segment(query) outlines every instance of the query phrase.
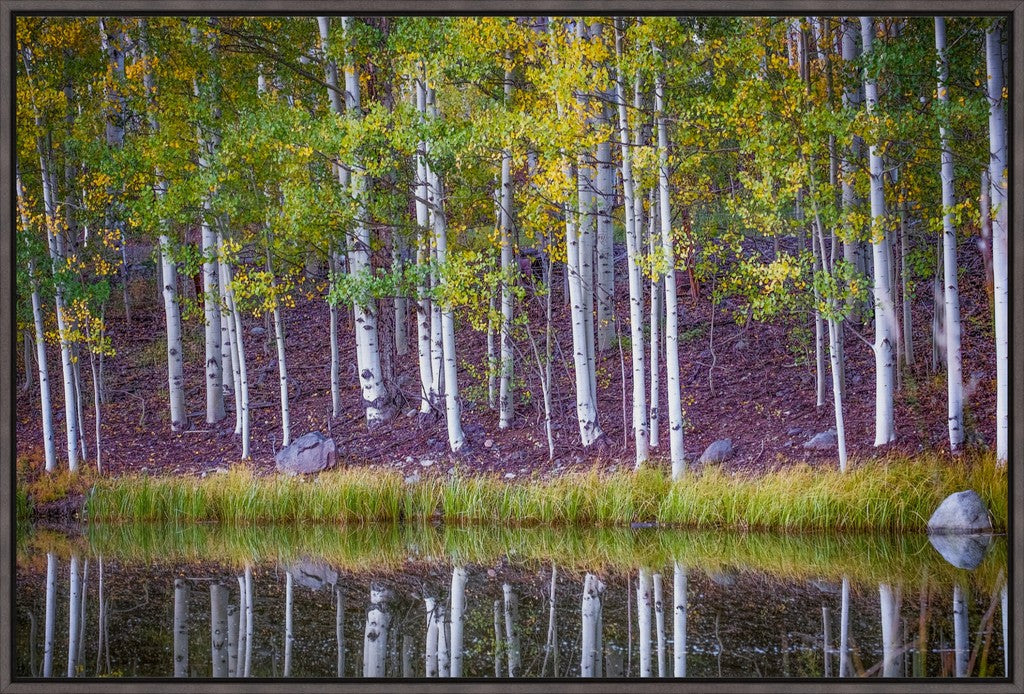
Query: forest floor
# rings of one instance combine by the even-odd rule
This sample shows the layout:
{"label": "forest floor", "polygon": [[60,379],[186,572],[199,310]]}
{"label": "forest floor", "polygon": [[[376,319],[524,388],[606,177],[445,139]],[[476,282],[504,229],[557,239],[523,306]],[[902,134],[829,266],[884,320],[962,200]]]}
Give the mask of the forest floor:
{"label": "forest floor", "polygon": [[[443,417],[419,417],[415,314],[409,310],[409,353],[394,358],[395,381],[408,399],[392,420],[370,431],[365,424],[356,375],[354,336],[344,320],[340,326],[343,397],[342,416],[330,420],[328,305],[319,295],[297,297],[297,307],[285,311],[292,439],[314,430],[333,435],[343,465],[384,467],[423,474],[444,474],[455,466],[465,473],[493,473],[513,477],[547,476],[574,469],[622,469],[634,462],[629,434],[630,356],[628,334],[598,357],[599,420],[609,445],[586,450],[579,444],[572,376],[570,325],[560,286],[556,281],[554,308],[553,420],[555,459],[549,462],[538,370],[525,335],[518,340],[517,378],[521,380],[512,428],[499,431],[497,413],[487,406],[486,335],[456,316],[466,450],[451,456]],[[694,301],[685,273],[678,273],[681,318],[679,328],[686,457],[692,464],[715,439],[731,438],[736,454],[721,465],[728,471],[757,474],[789,464],[836,465],[836,450],[812,451],[802,446],[812,435],[834,426],[830,375],[826,370],[827,393],[823,407],[815,404],[813,320],[741,324],[746,310],[729,298],[712,308],[708,286]],[[186,320],[185,375],[190,428],[178,433],[170,431],[163,314],[153,280],[138,278],[130,286],[132,321],[127,324],[118,292],[112,296],[107,316],[115,356],[105,361],[108,402],[102,406],[103,475],[146,472],[151,475],[201,474],[240,462],[240,437],[234,435],[234,397],[227,397],[228,416],[217,425],[206,425],[201,317]],[[944,450],[947,442],[945,371],[931,372],[931,282],[919,283],[913,307],[915,365],[904,371],[896,398],[896,443],[874,448],[874,361],[871,348],[848,327],[845,336],[846,378],[845,418],[848,448],[853,459]],[[974,240],[966,240],[962,252],[971,267],[961,274],[961,309],[963,317],[963,369],[969,442],[990,445],[994,442],[995,364],[991,312]],[[245,318],[252,421],[252,459],[244,464],[259,472],[272,472],[281,440],[276,349],[262,316]],[[42,442],[37,385],[17,395],[16,447],[21,469],[42,468]],[[88,366],[83,363],[84,419],[89,455],[85,464],[95,464],[94,424]],[[665,365],[661,358],[661,435],[651,464],[668,466],[667,408],[664,401]],[[617,252],[619,282],[616,286],[616,313],[624,330],[629,317],[624,252]],[[62,451],[62,394],[58,377],[52,379],[58,452]],[[530,297],[534,336],[543,350],[543,316],[538,300]],[[59,374],[58,350],[49,348],[50,374]],[[860,333],[871,340],[869,325]]]}

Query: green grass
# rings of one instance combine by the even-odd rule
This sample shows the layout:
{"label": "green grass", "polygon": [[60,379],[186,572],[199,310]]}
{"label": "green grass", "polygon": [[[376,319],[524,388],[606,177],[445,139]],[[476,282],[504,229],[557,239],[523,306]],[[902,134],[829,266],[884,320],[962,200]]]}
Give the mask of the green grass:
{"label": "green grass", "polygon": [[334,523],[419,521],[439,518],[450,523],[478,523],[610,526],[644,522],[699,528],[763,529],[793,531],[922,531],[935,508],[947,494],[964,489],[975,489],[990,508],[997,531],[1006,528],[1008,495],[1006,469],[995,465],[992,455],[954,461],[934,456],[854,463],[845,475],[833,469],[796,466],[758,476],[735,476],[713,467],[673,483],[662,470],[651,467],[639,471],[570,473],[554,478],[509,482],[496,476],[459,474],[407,484],[399,472],[356,468],[327,472],[315,477],[257,476],[243,466],[204,478],[128,476],[98,480],[86,501],[87,519],[100,522],[142,521],[213,522],[240,525],[275,522]]}
{"label": "green grass", "polygon": [[409,571],[409,562],[490,565],[505,558],[534,567],[556,563],[559,569],[578,574],[587,571],[631,571],[641,567],[663,570],[674,562],[705,571],[755,570],[786,578],[837,581],[844,577],[863,584],[889,583],[919,585],[922,579],[944,585],[965,579],[990,588],[999,586],[1006,563],[1006,541],[999,537],[980,566],[973,571],[959,570],[946,562],[923,535],[808,534],[794,535],[749,532],[676,530],[636,531],[624,528],[568,528],[480,525],[475,527],[431,524],[367,524],[351,531],[328,525],[285,525],[245,526],[119,523],[90,525],[83,535],[70,537],[60,532],[38,531],[18,539],[18,565],[51,551],[67,557],[70,553],[116,559],[126,563],[163,564],[215,562],[234,567],[315,559],[344,571]]}

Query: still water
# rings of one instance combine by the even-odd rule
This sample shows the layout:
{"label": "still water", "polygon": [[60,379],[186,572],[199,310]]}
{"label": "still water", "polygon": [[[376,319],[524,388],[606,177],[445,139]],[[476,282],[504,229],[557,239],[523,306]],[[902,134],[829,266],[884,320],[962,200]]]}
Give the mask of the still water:
{"label": "still water", "polygon": [[1005,539],[989,538],[965,550],[933,547],[927,537],[805,536],[685,532],[660,529],[585,530],[385,526],[233,528],[131,525],[58,530],[33,529],[17,539],[14,674],[18,677],[494,678],[655,678],[1004,677],[1007,618]]}

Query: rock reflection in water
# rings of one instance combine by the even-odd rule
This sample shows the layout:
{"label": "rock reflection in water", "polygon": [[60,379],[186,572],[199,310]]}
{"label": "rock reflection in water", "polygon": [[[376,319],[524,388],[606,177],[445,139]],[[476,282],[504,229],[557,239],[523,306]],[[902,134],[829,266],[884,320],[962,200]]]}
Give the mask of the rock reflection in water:
{"label": "rock reflection in water", "polygon": [[[15,626],[15,674],[20,677],[81,677],[114,676],[195,678],[294,677],[300,678],[569,677],[1002,677],[1008,664],[1004,645],[1008,637],[1005,542],[997,537],[974,571],[951,566],[923,538],[894,540],[701,536],[650,530],[560,538],[542,531],[491,531],[474,554],[468,543],[476,530],[358,530],[371,535],[369,545],[297,553],[286,546],[253,548],[249,535],[197,535],[200,544],[182,548],[161,545],[160,557],[139,555],[138,548],[115,539],[124,536],[147,545],[165,540],[121,530],[71,537],[39,532],[19,542]],[[599,547],[603,560],[564,551],[568,547]],[[68,665],[55,673],[54,660]]]}

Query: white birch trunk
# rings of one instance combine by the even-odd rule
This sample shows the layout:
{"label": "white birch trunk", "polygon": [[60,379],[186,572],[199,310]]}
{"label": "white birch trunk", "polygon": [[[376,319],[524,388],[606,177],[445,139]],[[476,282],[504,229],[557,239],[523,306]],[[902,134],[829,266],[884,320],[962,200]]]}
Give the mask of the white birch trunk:
{"label": "white birch trunk", "polygon": [[[417,332],[418,360],[420,379],[420,412],[426,414],[430,413],[433,396],[433,368],[431,358],[431,316],[430,301],[425,284],[417,288],[418,292],[416,309],[417,321]],[[417,248],[417,265],[425,265],[429,260],[429,239],[424,237],[419,240]],[[417,216],[421,205],[417,195]]]}
{"label": "white birch trunk", "polygon": [[667,677],[666,646],[665,621],[664,613],[663,592],[663,581],[660,573],[653,574],[654,605],[657,649],[658,678]]}
{"label": "white birch trunk", "polygon": [[[550,658],[553,664],[553,673],[557,676],[558,668],[558,650],[556,612],[556,598],[557,570],[556,565],[552,562],[552,571],[549,590],[548,601],[549,615],[544,660],[542,664],[541,676],[545,678],[547,671],[547,664]],[[1005,599],[1005,588],[1004,590],[1004,601]]]}
{"label": "white birch trunk", "polygon": [[55,624],[57,569],[57,559],[55,554],[47,553],[46,595],[45,608],[43,665],[42,677],[53,677],[53,663],[55,640]]}
{"label": "white birch trunk", "polygon": [[287,371],[285,333],[279,298],[277,294],[277,284],[272,263],[272,252],[273,238],[268,222],[266,240],[266,263],[267,271],[270,277],[271,291],[273,298],[273,318],[279,377],[280,406],[282,433],[282,447],[286,447],[291,443],[290,434],[290,419],[289,384]]}
{"label": "white birch trunk", "polygon": [[670,452],[673,480],[679,480],[687,470],[684,455],[683,425],[678,346],[678,322],[675,271],[675,255],[672,235],[668,172],[668,139],[664,111],[664,88],[662,76],[658,72],[655,76],[655,108],[658,137],[660,221],[663,253],[666,265],[664,281],[665,287],[667,398],[669,414]]}
{"label": "white birch trunk", "polygon": [[438,645],[438,626],[434,616],[437,606],[437,602],[435,598],[431,596],[424,597],[426,615],[427,629],[425,639],[425,652],[424,656],[425,664],[425,677],[430,678],[435,678],[439,676],[437,653]]}
{"label": "white birch trunk", "polygon": [[[963,442],[963,407],[961,329],[957,267],[957,249],[956,230],[953,225],[952,210],[955,205],[954,184],[954,163],[946,126],[943,122],[940,126],[941,148],[941,174],[943,217],[943,274],[948,406],[948,430],[951,453],[958,453]],[[937,90],[940,105],[944,107],[949,104],[948,83],[948,60],[946,54],[946,27],[944,17],[936,16],[935,21],[935,37],[939,74]]]}
{"label": "white birch trunk", "polygon": [[252,654],[254,646],[254,635],[255,629],[254,610],[255,612],[251,567],[247,565],[245,568],[244,576],[246,599],[246,637],[245,660],[243,672],[243,677],[249,677],[251,673]]}
{"label": "white birch trunk", "polygon": [[[45,471],[52,472],[56,467],[55,435],[53,429],[53,414],[50,396],[50,389],[46,351],[43,313],[36,271],[35,260],[30,260],[28,269],[31,279],[32,293],[31,297],[33,313],[34,337],[40,394],[40,401],[44,451]],[[16,177],[17,194],[22,225],[26,232],[29,228],[27,216],[23,207],[24,193],[19,173]],[[26,358],[25,365],[26,373],[31,373],[31,362]]]}
{"label": "white birch trunk", "polygon": [[189,650],[188,613],[189,587],[185,580],[179,578],[174,581],[173,638],[173,676],[177,678],[189,676]]}
{"label": "white birch trunk", "polygon": [[[615,318],[614,303],[615,289],[612,202],[614,191],[614,167],[612,161],[611,140],[598,143],[596,151],[597,163],[596,187],[597,217],[596,251],[597,265],[597,351],[604,352],[610,348],[615,337]],[[601,123],[606,127],[610,125],[611,115],[608,107],[605,103],[602,108]]]}
{"label": "white birch trunk", "polygon": [[899,589],[884,583],[879,585],[883,659],[883,677],[896,677],[901,676],[900,660],[901,656],[900,603]]}
{"label": "white birch trunk", "polygon": [[637,582],[637,613],[639,637],[639,667],[640,677],[646,678],[651,676],[651,630],[652,584],[650,573],[647,569],[640,569]]}
{"label": "white birch trunk", "polygon": [[[211,214],[209,201],[205,200],[201,225],[201,238],[203,258],[203,279],[205,326],[206,414],[206,424],[214,424],[225,418],[222,341],[223,337],[222,333],[217,255],[217,243],[216,234],[210,225],[207,215]],[[207,164],[201,159],[199,168],[203,168]],[[201,150],[204,145],[201,138],[200,143]]]}
{"label": "white birch trunk", "polygon": [[79,570],[79,559],[77,555],[72,554],[70,561],[69,600],[69,629],[67,665],[66,677],[76,677],[77,671],[77,659],[79,648],[80,629],[79,624],[81,616],[82,586],[82,581]]}
{"label": "white birch trunk", "polygon": [[465,603],[465,588],[467,577],[465,567],[457,566],[453,568],[450,600],[451,604],[450,677],[462,677],[464,653],[464,625],[466,604]]}
{"label": "white birch trunk", "polygon": [[517,624],[518,610],[518,601],[509,584],[503,583],[504,612],[508,665],[508,677],[513,678],[519,677],[521,666],[521,657],[520,642]]}
{"label": "white birch trunk", "polygon": [[[891,274],[888,236],[884,229],[885,210],[882,162],[879,143],[869,145],[870,197],[872,224],[873,280],[873,296],[875,311],[875,339],[874,346],[876,377],[875,429],[875,447],[895,441],[894,415],[895,365],[895,332],[897,328],[891,292]],[[872,53],[872,43],[875,29],[873,17],[860,17],[864,55]],[[874,114],[878,101],[876,81],[865,76],[864,83],[868,115]]]}
{"label": "white birch trunk", "polygon": [[219,258],[218,279],[220,283],[220,295],[222,299],[222,311],[221,322],[223,331],[222,336],[222,347],[227,347],[227,357],[223,362],[225,370],[229,365],[232,384],[231,388],[235,401],[235,428],[234,432],[237,436],[242,433],[242,421],[243,417],[242,402],[241,363],[242,359],[238,347],[240,340],[236,323],[234,303],[229,290],[230,274],[227,261],[224,255],[222,234],[218,231],[217,240]]}
{"label": "white birch trunk", "polygon": [[[61,349],[62,374],[64,401],[64,408],[69,470],[73,472],[78,469],[78,420],[74,409],[76,401],[71,347],[66,326],[64,293],[62,283],[55,282],[55,303],[57,323]],[[42,184],[46,219],[48,247],[53,270],[55,274],[60,270],[63,263],[62,244],[59,238],[59,233],[55,226],[56,212],[54,195],[50,181],[48,160],[40,143],[39,147]]]}
{"label": "white birch trunk", "polygon": [[212,583],[210,588],[211,677],[223,678],[228,676],[228,648],[227,639],[228,633],[227,610],[228,592],[226,587],[218,583]]}
{"label": "white birch trunk", "polygon": [[336,613],[335,618],[336,654],[336,673],[338,677],[343,677],[345,672],[345,631],[344,627],[345,609],[345,597],[340,586],[335,586],[335,609]]}
{"label": "white birch trunk", "polygon": [[1002,64],[1002,31],[999,20],[995,20],[986,33],[987,83],[989,106],[990,161],[989,165],[990,201],[992,212],[992,245],[997,375],[996,398],[996,459],[1001,464],[1005,464],[1009,456],[1009,342],[1008,319],[1009,302],[1008,247],[1008,196],[1006,124],[1003,93],[1005,87]]}
{"label": "white birch trunk", "polygon": [[[161,290],[164,306],[167,344],[168,382],[169,401],[172,431],[183,431],[188,425],[185,407],[182,333],[179,302],[177,292],[177,267],[170,255],[170,239],[166,231],[167,223],[162,221],[159,237],[161,276]],[[148,118],[151,131],[157,132],[159,128],[155,109],[156,89],[148,58],[147,21],[143,18],[140,22],[142,30],[140,43],[144,67],[143,80],[148,97]],[[160,201],[166,196],[167,186],[159,167],[154,167],[156,197]]]}
{"label": "white birch trunk", "polygon": [[228,677],[237,677],[238,659],[239,629],[240,624],[239,611],[237,606],[230,603],[227,607],[227,637]]}
{"label": "white birch trunk", "polygon": [[[664,287],[660,273],[653,270],[651,281],[650,292],[650,371],[651,375],[650,396],[650,449],[658,449],[659,442],[661,413],[660,406],[660,361],[661,339],[661,318],[664,301]],[[648,232],[648,252],[652,259],[656,257],[657,241],[656,225],[658,218],[656,199],[656,191],[652,189],[649,196],[650,208]]]}
{"label": "white birch trunk", "polygon": [[[215,424],[225,417],[224,396],[224,379],[222,347],[222,335],[217,254],[217,235],[211,225],[211,214],[210,195],[206,194],[203,200],[203,208],[200,219],[201,233],[202,269],[205,340],[206,406],[206,424]],[[197,126],[198,162],[200,171],[209,171],[208,155],[215,149],[218,136],[205,137],[202,126]],[[193,78],[193,93],[197,100],[208,98],[216,100],[216,94],[206,95],[201,92],[198,79]],[[193,44],[199,44],[198,28],[192,27],[191,34]]]}
{"label": "white birch trunk", "polygon": [[955,677],[960,678],[969,676],[967,669],[969,650],[969,633],[967,603],[960,585],[954,585],[953,594],[954,656]]}
{"label": "white birch trunk", "polygon": [[[454,323],[454,313],[450,307],[444,307],[441,311],[441,328],[444,380],[444,395],[449,446],[452,452],[459,452],[466,443],[462,428],[457,376],[457,362]],[[433,232],[438,264],[443,267],[447,259],[447,220],[444,208],[444,189],[440,175],[428,167],[428,176],[433,202]],[[428,113],[431,118],[438,118],[434,90],[428,87],[426,95]]]}
{"label": "white birch trunk", "polygon": [[290,569],[286,574],[285,601],[285,621],[283,671],[283,677],[290,677],[292,669],[292,654],[294,641],[293,622],[293,577]]}
{"label": "white birch trunk", "polygon": [[839,678],[850,677],[849,630],[850,606],[850,583],[848,578],[844,576],[842,580],[841,595],[840,642],[839,653]]}
{"label": "white birch trunk", "polygon": [[627,251],[629,297],[632,380],[632,418],[635,446],[635,467],[639,468],[646,462],[649,455],[650,434],[648,424],[644,344],[644,329],[642,276],[638,260],[641,252],[640,231],[638,227],[641,221],[635,213],[635,202],[641,198],[635,192],[632,170],[632,154],[630,150],[625,85],[621,67],[621,20],[617,18],[615,39],[617,60],[616,87],[619,144],[621,148],[621,173],[623,188],[623,206]]}
{"label": "white birch trunk", "polygon": [[383,677],[385,673],[385,657],[387,650],[387,636],[391,618],[388,602],[390,598],[390,591],[379,585],[373,584],[370,590],[370,603],[367,614],[364,638],[363,677]]}
{"label": "white birch trunk", "polygon": [[[373,426],[386,419],[387,396],[383,381],[378,340],[377,316],[372,299],[364,305],[355,301],[355,326],[357,349],[357,365],[368,426]],[[372,272],[370,257],[371,233],[367,224],[366,189],[366,176],[359,157],[354,155],[350,177],[351,196],[356,200],[354,239],[349,251],[349,270],[354,275],[362,275]],[[351,40],[351,17],[341,17],[346,44],[345,89],[346,112],[361,115],[360,75],[349,54],[348,45]]]}
{"label": "white birch trunk", "polygon": [[599,644],[599,623],[601,607],[601,595],[604,590],[604,585],[597,576],[587,572],[585,577],[581,610],[582,627],[581,640],[581,660],[580,673],[582,678],[591,678],[599,675],[601,654]]}
{"label": "white birch trunk", "polygon": [[233,336],[234,362],[237,366],[238,374],[238,387],[236,391],[237,406],[240,412],[240,430],[242,438],[242,460],[251,458],[250,451],[251,418],[249,404],[248,374],[244,343],[244,329],[240,312],[235,301],[234,291],[231,285],[231,268],[226,262],[222,269],[222,276],[226,277],[228,312],[233,319],[234,327]]}
{"label": "white birch trunk", "polygon": [[687,578],[686,569],[678,562],[674,562],[674,582],[673,586],[674,608],[673,637],[674,659],[674,676],[678,678],[686,676],[687,626],[688,603],[687,596]]}
{"label": "white birch trunk", "polygon": [[[509,285],[513,271],[511,228],[512,185],[511,180],[511,149],[504,149],[501,156],[500,219],[501,268],[502,274],[500,344],[501,359],[500,366],[499,397],[499,429],[506,429],[511,426],[514,410],[512,381],[514,368],[512,339],[513,303],[512,289]],[[512,71],[506,71],[504,75],[504,96],[507,107],[511,99],[512,83]]]}
{"label": "white birch trunk", "polygon": [[248,635],[248,595],[246,590],[244,576],[238,576],[237,580],[239,588],[238,622],[237,633],[237,640],[235,658],[235,677],[243,677],[245,674],[245,655],[247,647]]}
{"label": "white birch trunk", "polygon": [[[851,141],[849,149],[844,148],[840,164],[841,170],[841,192],[843,212],[849,213],[858,204],[853,182],[854,176],[861,150],[861,140],[856,135]],[[858,273],[866,273],[863,243],[857,236],[857,230],[847,221],[844,225],[843,251],[844,259],[855,267]],[[850,18],[843,18],[841,34],[841,54],[844,62],[851,62],[858,58],[858,50],[856,40],[856,26]],[[844,107],[856,110],[860,104],[860,94],[854,81],[847,84],[842,97]],[[853,303],[854,315],[857,315],[857,305]]]}

